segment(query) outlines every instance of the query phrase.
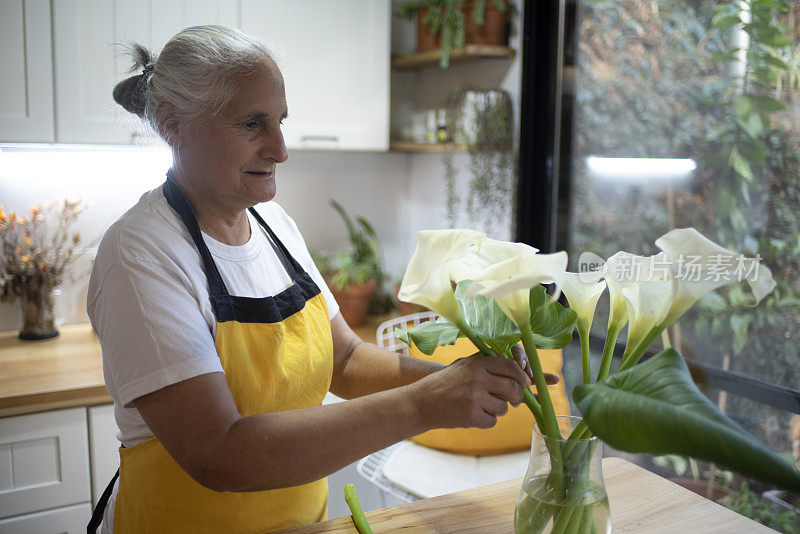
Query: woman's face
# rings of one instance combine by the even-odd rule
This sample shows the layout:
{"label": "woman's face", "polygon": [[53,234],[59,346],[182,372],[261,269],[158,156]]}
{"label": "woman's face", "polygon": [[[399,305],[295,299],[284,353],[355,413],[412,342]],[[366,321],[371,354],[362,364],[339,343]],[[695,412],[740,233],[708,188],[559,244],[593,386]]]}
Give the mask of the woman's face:
{"label": "woman's face", "polygon": [[208,201],[219,204],[224,208],[237,211],[274,198],[276,191],[275,177],[277,164],[285,162],[288,156],[280,125],[287,116],[287,106],[283,81],[279,68],[268,60],[253,72],[240,78],[234,96],[219,113],[205,121],[180,127],[179,143],[176,156],[179,176],[190,183],[193,190]]}

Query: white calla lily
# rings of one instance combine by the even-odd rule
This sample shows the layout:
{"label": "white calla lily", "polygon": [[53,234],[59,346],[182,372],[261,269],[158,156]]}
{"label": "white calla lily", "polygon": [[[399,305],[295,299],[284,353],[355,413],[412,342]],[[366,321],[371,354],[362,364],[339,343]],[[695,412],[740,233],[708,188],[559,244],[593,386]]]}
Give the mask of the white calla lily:
{"label": "white calla lily", "polygon": [[617,292],[624,299],[628,318],[627,351],[632,351],[646,338],[661,326],[671,307],[675,288],[675,281],[671,265],[664,253],[653,256],[639,256],[624,252],[620,252],[609,258],[607,276],[610,291]]}
{"label": "white calla lily", "polygon": [[664,321],[665,326],[673,323],[705,294],[735,281],[747,280],[757,304],[772,291],[776,284],[769,269],[760,263],[758,258],[747,258],[740,254],[724,248],[708,239],[694,228],[672,230],[655,241],[656,246],[663,251],[673,266],[677,283],[672,305]]}
{"label": "white calla lily", "polygon": [[624,252],[619,252],[608,259],[604,267],[605,278],[609,292],[609,312],[608,328],[610,332],[612,329],[621,330],[628,320],[627,303],[621,292],[624,284],[619,281],[615,277],[608,274],[612,269],[615,269],[618,262],[623,261],[621,255],[629,254]]}
{"label": "white calla lily", "polygon": [[584,329],[587,333],[590,329],[594,317],[597,304],[600,297],[605,289],[607,284],[605,280],[601,280],[596,282],[585,282],[580,274],[567,272],[561,289],[565,295],[570,306],[578,315],[578,329]]}
{"label": "white calla lily", "polygon": [[[467,296],[471,298],[477,295],[493,298],[507,316],[519,326],[528,323],[531,317],[530,302],[530,289],[540,284],[556,283],[556,298],[562,286],[568,260],[566,251],[552,254],[537,254],[532,247],[513,247],[517,254],[486,268],[467,292]],[[487,244],[483,242],[481,249]],[[511,253],[510,247],[506,252]]]}
{"label": "white calla lily", "polygon": [[479,271],[475,261],[478,244],[487,237],[483,233],[471,230],[428,230],[419,232],[415,251],[408,265],[398,296],[400,300],[427,307],[455,324],[460,321],[461,313],[454,296],[452,285],[453,277],[452,272],[456,271],[458,277],[476,275]]}

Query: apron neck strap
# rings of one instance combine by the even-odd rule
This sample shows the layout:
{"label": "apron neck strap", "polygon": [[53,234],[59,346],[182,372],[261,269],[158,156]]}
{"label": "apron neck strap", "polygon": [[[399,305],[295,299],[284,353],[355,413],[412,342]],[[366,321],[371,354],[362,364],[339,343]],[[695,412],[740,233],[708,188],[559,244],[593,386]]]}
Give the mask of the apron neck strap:
{"label": "apron neck strap", "polygon": [[296,281],[297,277],[305,271],[295,259],[273,231],[254,208],[252,206],[249,211],[258,223],[266,232],[270,239],[277,248],[276,252],[281,255],[285,266],[292,281]]}
{"label": "apron neck strap", "polygon": [[178,214],[187,228],[198,250],[203,262],[206,275],[209,285],[209,291],[213,301],[215,297],[227,297],[229,294],[224,282],[214,262],[211,254],[202,236],[193,208],[188,199],[175,180],[171,168],[167,173],[167,179],[163,186],[163,191],[168,203]]}

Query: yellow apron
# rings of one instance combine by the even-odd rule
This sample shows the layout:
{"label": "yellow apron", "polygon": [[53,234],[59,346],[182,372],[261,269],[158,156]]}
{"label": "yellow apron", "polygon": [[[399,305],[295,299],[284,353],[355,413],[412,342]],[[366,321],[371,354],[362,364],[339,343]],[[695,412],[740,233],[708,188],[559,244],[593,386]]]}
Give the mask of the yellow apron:
{"label": "yellow apron", "polygon": [[[331,329],[325,300],[318,287],[255,211],[250,211],[274,242],[293,281],[290,287],[274,297],[250,298],[229,295],[203,239],[188,200],[169,173],[163,191],[169,203],[180,215],[190,232],[203,260],[216,320],[216,346],[230,391],[242,416],[320,405],[330,386],[333,364]],[[175,461],[155,437],[133,447],[120,449],[119,486],[114,510],[113,529],[115,533],[189,532],[262,533],[327,519],[327,482],[325,478],[301,486],[257,492],[215,492],[194,481]]]}

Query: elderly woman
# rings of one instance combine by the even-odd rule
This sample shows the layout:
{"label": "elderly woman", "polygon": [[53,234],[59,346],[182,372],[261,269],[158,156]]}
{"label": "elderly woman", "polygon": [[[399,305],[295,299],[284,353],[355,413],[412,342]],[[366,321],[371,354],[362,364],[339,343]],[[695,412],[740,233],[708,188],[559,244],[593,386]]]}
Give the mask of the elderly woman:
{"label": "elderly woman", "polygon": [[[121,467],[93,518],[106,531],[128,532],[264,532],[325,519],[328,493],[325,476],[374,451],[436,427],[489,427],[513,404],[522,402],[521,386],[530,386],[522,356],[517,364],[498,357],[466,358],[446,368],[388,352],[362,341],[343,320],[292,219],[275,203],[277,166],[288,158],[280,126],[288,114],[282,74],[263,45],[244,33],[222,26],[190,27],[170,39],[157,59],[141,46],[134,46],[135,64],[142,72],[117,84],[113,98],[127,110],[147,120],[171,147],[174,160],[164,185],[146,194],[104,234],[92,273],[87,308],[102,345],[105,381],[114,401],[120,441]],[[322,406],[328,390],[350,401]]]}

